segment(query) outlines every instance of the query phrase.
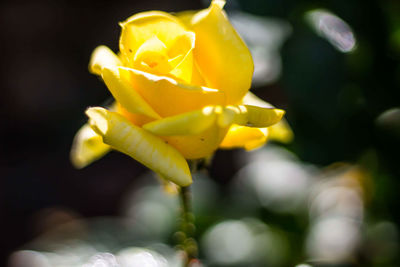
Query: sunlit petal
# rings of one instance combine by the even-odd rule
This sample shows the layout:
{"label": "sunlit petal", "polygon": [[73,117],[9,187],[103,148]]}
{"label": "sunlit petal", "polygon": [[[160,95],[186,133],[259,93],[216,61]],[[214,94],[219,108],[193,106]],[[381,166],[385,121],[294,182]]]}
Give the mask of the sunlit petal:
{"label": "sunlit petal", "polygon": [[238,105],[234,106],[229,106],[225,107],[222,115],[220,119],[220,125],[224,126],[229,125],[233,123],[238,125],[245,126],[261,128],[268,127],[275,124],[281,120],[285,112],[280,109],[270,108],[266,108],[249,105]]}
{"label": "sunlit petal", "polygon": [[166,143],[161,139],[141,128],[133,125],[125,118],[117,113],[108,111],[105,109],[96,107],[94,108],[89,108],[86,113],[90,119],[90,125],[97,133],[103,137],[103,141],[117,150],[130,156],[144,165],[167,178],[169,180],[181,186],[188,186],[192,181],[190,171],[186,161],[176,149]]}
{"label": "sunlit petal", "polygon": [[93,52],[90,61],[89,66],[89,70],[93,73],[101,76],[102,70],[105,67],[112,67],[121,66],[122,64],[118,56],[111,50],[108,47],[104,46],[98,46]]}
{"label": "sunlit petal", "polygon": [[193,60],[193,50],[195,46],[195,34],[192,32],[187,32],[177,38],[174,44],[169,50],[169,55],[171,58],[178,57],[182,57],[182,59],[169,73],[186,83],[190,83],[192,79],[194,63]]}
{"label": "sunlit petal", "polygon": [[197,64],[195,60],[193,65],[192,72],[192,78],[190,84],[192,84],[198,86],[205,86],[207,87],[208,85],[203,75],[200,71],[200,69]]}
{"label": "sunlit petal", "polygon": [[272,108],[264,108],[256,106],[249,105],[245,105],[248,115],[248,121],[247,126],[258,127],[260,128],[267,127],[271,126],[279,122],[283,117],[285,113],[285,111],[280,109]]}
{"label": "sunlit petal", "polygon": [[244,96],[243,100],[243,104],[247,105],[251,105],[256,106],[267,108],[273,108],[274,106],[258,97],[254,94],[250,92],[249,92]]}
{"label": "sunlit petal", "polygon": [[114,68],[104,67],[102,73],[102,77],[108,88],[114,97],[125,109],[131,113],[136,113],[140,114],[145,115],[151,118],[161,118],[153,109],[134,89],[124,78],[120,73],[118,68]]}
{"label": "sunlit petal", "polygon": [[223,9],[225,1],[220,1],[214,0],[208,9],[203,10],[197,13],[189,20],[190,13],[182,13],[183,21],[190,21],[189,28],[195,32],[196,36],[196,47],[194,51],[194,55],[200,69],[210,87],[220,89],[226,93],[227,100],[227,104],[237,104],[250,88],[253,71],[253,61],[249,50],[245,44],[230,23]]}
{"label": "sunlit petal", "polygon": [[176,13],[175,16],[185,25],[190,28],[192,25],[192,20],[195,14],[196,15],[199,11],[190,10],[188,11],[184,11]]}
{"label": "sunlit petal", "polygon": [[206,106],[211,105],[225,105],[225,94],[219,90],[180,83],[173,79],[166,77],[159,76],[133,69],[120,67],[120,74],[129,77],[131,86],[142,96],[144,100],[152,106],[157,113],[163,117],[167,117],[182,113],[201,109]]}
{"label": "sunlit petal", "polygon": [[151,122],[147,124],[143,125],[143,128],[154,134],[164,136],[190,135],[194,135],[202,133],[214,123],[216,118],[216,114],[214,111],[214,107],[209,106],[199,110],[181,114]]}
{"label": "sunlit petal", "polygon": [[[285,119],[283,118],[277,123],[268,128],[269,130],[269,138],[283,143],[288,143],[292,141],[294,137],[294,135],[291,129],[291,128]],[[273,106],[269,103],[259,98],[250,92],[248,92],[245,96],[243,100],[244,104],[267,108],[273,108]]]}
{"label": "sunlit petal", "polygon": [[142,44],[155,36],[167,47],[171,47],[176,38],[186,32],[185,28],[178,19],[168,13],[157,11],[150,11],[137,14],[129,18],[124,22],[121,23],[122,30],[120,40],[120,50],[123,55],[127,59],[129,63],[133,63],[135,50],[136,52]]}
{"label": "sunlit petal", "polygon": [[88,124],[84,124],[81,128],[76,134],[73,143],[70,155],[71,161],[74,166],[75,167],[80,169],[90,164],[94,161],[100,158],[112,149],[109,146],[103,143],[102,137],[95,132]]}
{"label": "sunlit petal", "polygon": [[153,73],[162,74],[167,73],[171,70],[171,66],[168,61],[169,59],[167,53],[167,48],[163,42],[155,36],[145,41],[138,49],[134,54],[133,63],[133,67],[140,70],[145,71],[150,71]]}

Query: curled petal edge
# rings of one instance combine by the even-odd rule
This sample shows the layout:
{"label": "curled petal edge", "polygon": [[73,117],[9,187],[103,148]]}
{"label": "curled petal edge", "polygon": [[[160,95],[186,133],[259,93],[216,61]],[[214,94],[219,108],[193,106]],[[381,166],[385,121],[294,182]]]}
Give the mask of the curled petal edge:
{"label": "curled petal edge", "polygon": [[83,168],[102,157],[106,154],[111,150],[110,146],[103,143],[102,137],[95,132],[88,124],[84,124],[76,134],[73,143],[70,154],[70,158],[72,163],[75,168],[79,169]]}
{"label": "curled petal edge", "polygon": [[143,128],[151,132],[156,135],[165,136],[177,136],[196,135],[201,133],[216,123],[221,128],[229,127],[233,124],[251,127],[268,127],[280,121],[285,113],[283,110],[271,108],[264,108],[246,105],[237,105],[235,106],[207,106],[202,109],[173,116],[154,121],[143,125]]}
{"label": "curled petal edge", "polygon": [[89,118],[90,125],[94,131],[102,137],[104,143],[119,151],[128,155],[142,164],[165,177],[167,179],[175,183],[180,186],[189,186],[192,182],[192,177],[187,162],[179,152],[174,148],[166,143],[161,139],[141,128],[131,124],[127,119],[117,113],[98,107],[87,109],[86,113]]}
{"label": "curled petal edge", "polygon": [[99,46],[93,51],[89,64],[89,70],[90,72],[95,74],[100,75],[102,74],[102,69],[105,67],[115,67],[120,66],[123,64],[122,63],[118,56],[110,49],[106,46],[101,45],[103,46]]}
{"label": "curled petal edge", "polygon": [[211,106],[208,106],[202,109],[190,112],[169,117],[159,120],[148,123],[142,126],[144,129],[157,135],[164,136],[194,135],[199,134],[203,132],[207,129],[212,126],[215,121],[216,117],[216,113],[214,111],[215,107]]}
{"label": "curled petal edge", "polygon": [[[268,128],[270,133],[268,137],[272,140],[275,140],[284,143],[289,143],[293,140],[294,136],[293,132],[290,126],[285,118],[282,118],[282,120]],[[267,108],[273,108],[273,105],[261,99],[249,91],[245,96],[243,100],[243,103],[247,105],[252,105]]]}

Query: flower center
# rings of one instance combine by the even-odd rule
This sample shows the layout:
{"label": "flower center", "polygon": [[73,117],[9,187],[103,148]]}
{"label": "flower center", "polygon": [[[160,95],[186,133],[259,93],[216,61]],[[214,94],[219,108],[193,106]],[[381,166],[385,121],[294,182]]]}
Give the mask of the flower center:
{"label": "flower center", "polygon": [[133,59],[133,67],[136,69],[154,74],[170,76],[189,82],[191,77],[192,67],[192,58],[191,51],[194,44],[194,34],[190,32],[179,36],[168,47],[155,35],[143,43],[136,52]]}
{"label": "flower center", "polygon": [[165,74],[169,72],[172,68],[168,61],[167,48],[164,43],[155,36],[154,36],[142,44],[137,51],[134,57],[134,67],[139,70],[150,71],[157,74]]}

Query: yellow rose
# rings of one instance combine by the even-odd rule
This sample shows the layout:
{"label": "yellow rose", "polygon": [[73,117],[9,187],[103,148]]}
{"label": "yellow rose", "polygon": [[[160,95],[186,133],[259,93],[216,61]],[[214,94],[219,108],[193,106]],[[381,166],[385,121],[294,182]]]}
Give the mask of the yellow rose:
{"label": "yellow rose", "polygon": [[[97,47],[93,53],[89,66],[91,72],[101,76],[116,101],[109,110],[99,107],[89,108],[86,112],[89,118],[89,124],[82,127],[76,135],[71,153],[71,159],[76,167],[83,167],[102,156],[112,148],[125,153],[166,178],[182,186],[188,186],[192,180],[186,159],[196,159],[210,156],[219,147],[227,148],[240,147],[251,149],[258,147],[266,142],[268,135],[268,127],[280,121],[284,114],[283,110],[275,109],[249,93],[253,69],[252,57],[247,47],[230,23],[223,9],[225,1],[214,0],[208,9],[196,12],[189,11],[173,15],[158,11],[143,12],[135,15],[120,24],[122,28],[119,46],[120,50],[118,56],[105,46]],[[285,125],[281,125],[277,137],[283,139],[288,138],[291,133]]]}

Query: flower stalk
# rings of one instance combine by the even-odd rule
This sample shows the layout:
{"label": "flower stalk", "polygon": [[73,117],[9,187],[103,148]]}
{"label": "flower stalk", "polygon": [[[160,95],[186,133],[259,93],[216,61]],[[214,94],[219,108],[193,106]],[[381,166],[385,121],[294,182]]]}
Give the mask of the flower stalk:
{"label": "flower stalk", "polygon": [[[180,187],[179,194],[181,209],[181,223],[180,230],[177,234],[179,244],[178,247],[180,249],[184,252],[184,266],[191,266],[193,262],[197,262],[198,247],[195,238],[195,219],[194,215],[192,211],[192,197],[191,186],[185,187]],[[198,167],[198,161],[190,161],[189,164],[192,173],[196,172]]]}

